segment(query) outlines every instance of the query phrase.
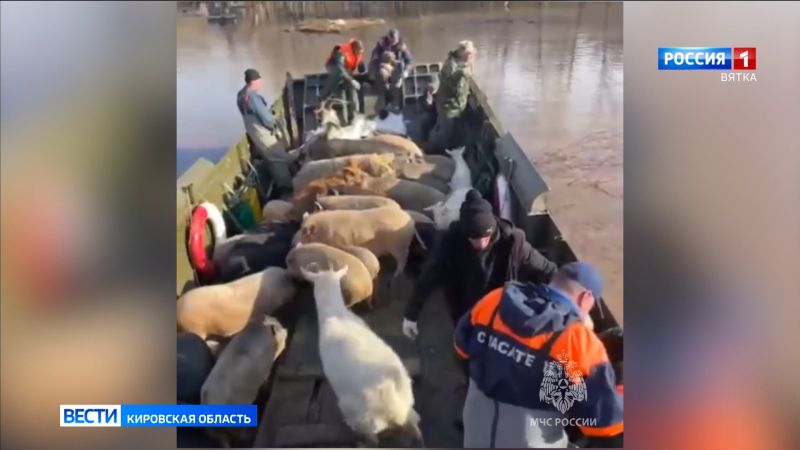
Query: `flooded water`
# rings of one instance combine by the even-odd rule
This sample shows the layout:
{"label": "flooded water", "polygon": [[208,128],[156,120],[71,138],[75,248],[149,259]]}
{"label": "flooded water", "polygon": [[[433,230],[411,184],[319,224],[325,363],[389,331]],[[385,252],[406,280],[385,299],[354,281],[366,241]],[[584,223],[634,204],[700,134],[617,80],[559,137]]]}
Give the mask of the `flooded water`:
{"label": "flooded water", "polygon": [[622,4],[586,3],[537,5],[521,8],[512,1],[509,12],[456,13],[416,18],[387,19],[387,25],[364,29],[348,34],[307,34],[285,31],[286,27],[273,25],[228,27],[209,24],[202,18],[179,18],[177,32],[177,132],[180,161],[192,160],[192,151],[203,150],[205,155],[229,146],[241,137],[244,128],[235,106],[235,93],[241,88],[244,68],[253,67],[261,71],[268,100],[274,99],[285,81],[286,73],[322,72],[324,60],[333,45],[352,36],[362,38],[370,48],[389,26],[397,26],[418,62],[443,61],[447,51],[461,39],[471,39],[476,45],[475,77],[506,129],[512,133],[551,186],[550,207],[557,222],[580,259],[598,264],[607,278],[606,299],[620,322],[623,318],[622,264],[623,260],[622,221]]}

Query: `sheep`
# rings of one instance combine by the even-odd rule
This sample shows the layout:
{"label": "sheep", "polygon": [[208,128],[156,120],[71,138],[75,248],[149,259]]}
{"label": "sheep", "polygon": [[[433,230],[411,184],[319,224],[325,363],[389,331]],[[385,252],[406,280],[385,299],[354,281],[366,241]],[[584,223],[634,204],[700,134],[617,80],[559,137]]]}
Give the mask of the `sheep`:
{"label": "sheep", "polygon": [[379,265],[375,256],[367,250],[360,248],[354,251],[352,247],[347,247],[348,251],[319,243],[304,244],[300,243],[287,256],[287,265],[289,273],[298,280],[305,280],[299,268],[312,263],[334,265],[346,265],[351,268],[341,284],[341,288],[348,307],[352,306],[364,301],[371,305],[374,286],[373,282],[379,270]]}
{"label": "sheep", "polygon": [[455,162],[455,171],[450,181],[450,187],[452,191],[462,188],[472,188],[472,182],[470,170],[464,158],[465,147],[461,147],[453,150],[446,150],[446,152]]}
{"label": "sheep", "polygon": [[391,153],[379,154],[354,155],[311,161],[305,164],[295,175],[293,179],[293,187],[295,192],[300,192],[312,181],[328,176],[352,164],[372,176],[379,177],[391,177],[395,175],[395,170],[391,165],[395,158],[395,155]]}
{"label": "sheep", "polygon": [[408,210],[404,210],[412,219],[416,225],[420,225],[425,224],[433,225],[434,221],[431,218],[424,214],[420,213],[416,211]]}
{"label": "sheep", "polygon": [[380,264],[378,258],[369,250],[363,247],[355,246],[344,246],[342,249],[347,252],[356,257],[363,263],[373,280],[377,278],[380,270]]}
{"label": "sheep", "polygon": [[204,340],[200,337],[191,333],[177,333],[177,399],[178,403],[199,404],[201,399],[201,390],[203,385],[214,365],[214,356]]}
{"label": "sheep", "polygon": [[341,248],[350,245],[360,246],[368,249],[377,256],[391,255],[397,263],[395,277],[399,276],[404,270],[407,260],[410,245],[415,235],[414,221],[405,211],[390,206],[357,211],[343,210],[323,211],[309,216],[304,220],[300,230],[302,243],[318,242]]}
{"label": "sheep", "polygon": [[262,209],[262,217],[261,222],[262,224],[283,223],[291,221],[290,213],[293,207],[292,203],[282,200],[272,200],[267,202]]}
{"label": "sheep", "polygon": [[291,238],[299,228],[299,222],[292,222],[284,223],[275,223],[268,225],[260,225],[254,229],[233,237],[216,246],[213,255],[213,259],[218,272],[214,278],[214,283],[226,283],[265,269],[272,266],[283,266],[286,255],[291,248]]}
{"label": "sheep", "polygon": [[394,206],[400,209],[400,205],[395,201],[389,198],[375,195],[340,195],[338,196],[323,196],[316,199],[317,210],[361,210],[379,207],[390,206]]}
{"label": "sheep", "polygon": [[425,208],[445,199],[446,195],[434,188],[412,181],[394,178],[384,177],[378,178],[370,176],[354,166],[350,166],[326,178],[316,180],[295,196],[293,202],[297,211],[307,212],[313,210],[313,203],[320,196],[334,192],[353,195],[384,195],[394,200],[404,209],[423,212]]}
{"label": "sheep", "polygon": [[319,327],[319,350],[323,371],[336,397],[345,422],[359,437],[367,447],[379,447],[378,434],[386,430],[400,428],[407,432],[422,446],[422,436],[419,426],[420,417],[414,408],[414,399],[410,375],[399,357],[390,346],[377,336],[363,320],[347,308],[341,295],[340,281],[349,270],[347,265],[337,271],[311,272],[312,266],[307,268],[300,267],[304,277],[313,283]]}
{"label": "sheep", "polygon": [[268,377],[273,362],[285,348],[287,331],[276,319],[270,316],[260,315],[248,320],[242,330],[236,334],[222,352],[202,387],[201,398],[203,404],[248,404],[254,402],[259,388]]}
{"label": "sheep", "polygon": [[379,141],[391,144],[404,149],[403,154],[415,156],[417,160],[423,160],[424,154],[423,152],[411,139],[393,134],[379,134],[369,139],[373,141]]}
{"label": "sheep", "polygon": [[[274,362],[286,347],[287,330],[274,318],[262,315],[249,320],[240,332],[236,334],[222,352],[202,387],[201,394],[202,404],[210,405],[251,404],[256,398],[261,387],[268,379]],[[209,428],[207,432],[212,436],[216,436],[229,447],[229,437],[242,436],[244,430],[234,428],[230,429]]]}
{"label": "sheep", "polygon": [[[424,155],[419,148],[411,141],[401,137],[388,135],[379,135],[358,140],[336,139],[318,139],[304,145],[300,154],[301,160],[315,160],[360,154],[381,153],[392,153],[408,161],[424,161]],[[394,138],[399,139],[394,141],[386,138]]]}
{"label": "sheep", "polygon": [[455,170],[455,161],[448,157],[439,155],[426,155],[423,161],[414,161],[410,162],[404,159],[395,159],[392,164],[398,176],[409,179],[414,180],[422,179],[424,177],[431,177],[446,183],[450,181]]}
{"label": "sheep", "polygon": [[425,209],[432,212],[433,216],[433,221],[438,229],[443,230],[448,229],[451,223],[458,220],[460,216],[460,208],[471,188],[461,188],[452,192],[450,196],[445,201],[437,203]]}
{"label": "sheep", "polygon": [[198,287],[187,292],[178,298],[176,307],[178,331],[191,332],[205,339],[210,336],[229,337],[241,330],[251,316],[271,314],[295,297],[297,289],[288,272],[283,268],[272,267],[225,284]]}

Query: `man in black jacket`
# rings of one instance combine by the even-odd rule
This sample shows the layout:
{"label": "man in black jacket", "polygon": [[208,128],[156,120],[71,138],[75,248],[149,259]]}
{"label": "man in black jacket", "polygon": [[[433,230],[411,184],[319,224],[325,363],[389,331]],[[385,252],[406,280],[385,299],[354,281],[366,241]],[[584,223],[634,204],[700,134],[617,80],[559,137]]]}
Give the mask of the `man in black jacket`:
{"label": "man in black jacket", "polygon": [[460,209],[460,219],[452,224],[435,248],[431,257],[422,272],[408,302],[402,327],[405,335],[413,339],[418,335],[417,318],[423,304],[438,283],[443,282],[449,311],[454,323],[487,293],[511,280],[549,282],[558,267],[537,251],[527,242],[524,231],[517,229],[511,222],[495,217],[491,204],[480,196],[478,191],[471,189]]}

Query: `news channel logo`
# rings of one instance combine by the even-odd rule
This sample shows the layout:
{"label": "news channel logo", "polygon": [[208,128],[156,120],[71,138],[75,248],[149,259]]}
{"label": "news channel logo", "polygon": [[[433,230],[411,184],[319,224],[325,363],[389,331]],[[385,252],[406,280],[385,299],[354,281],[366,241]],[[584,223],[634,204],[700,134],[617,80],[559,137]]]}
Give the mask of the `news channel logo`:
{"label": "news channel logo", "polygon": [[256,427],[258,422],[256,405],[60,405],[60,427]]}
{"label": "news channel logo", "polygon": [[722,82],[757,82],[756,71],[757,66],[756,47],[658,47],[658,70],[704,70],[721,71],[720,78]]}

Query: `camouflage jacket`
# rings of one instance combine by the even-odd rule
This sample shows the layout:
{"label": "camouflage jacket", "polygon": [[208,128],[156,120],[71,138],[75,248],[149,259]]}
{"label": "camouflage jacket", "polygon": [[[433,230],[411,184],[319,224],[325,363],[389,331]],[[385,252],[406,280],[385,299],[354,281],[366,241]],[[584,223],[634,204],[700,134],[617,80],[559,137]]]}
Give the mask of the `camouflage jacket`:
{"label": "camouflage jacket", "polygon": [[440,83],[437,95],[437,113],[441,116],[452,118],[458,117],[466,108],[470,91],[469,84],[470,72],[466,65],[457,61],[455,53],[451,51],[440,72]]}

